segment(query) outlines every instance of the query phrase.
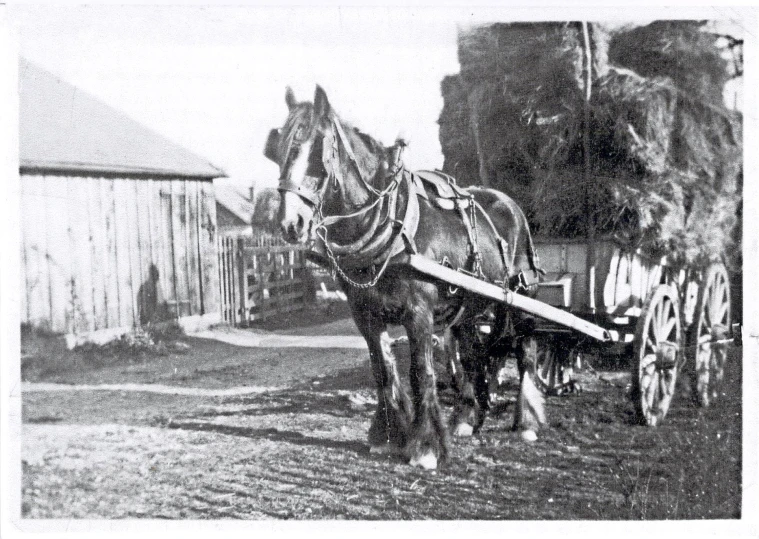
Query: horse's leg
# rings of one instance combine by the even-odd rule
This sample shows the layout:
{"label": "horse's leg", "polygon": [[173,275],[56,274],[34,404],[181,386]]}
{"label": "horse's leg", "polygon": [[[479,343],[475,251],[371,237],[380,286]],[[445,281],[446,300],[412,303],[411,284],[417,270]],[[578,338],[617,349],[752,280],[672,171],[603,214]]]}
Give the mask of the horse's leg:
{"label": "horse's leg", "polygon": [[433,320],[432,307],[420,297],[412,310],[411,316],[405,325],[408,334],[411,355],[410,378],[414,408],[414,419],[406,449],[406,453],[412,466],[420,466],[426,469],[436,469],[438,460],[443,461],[447,460],[449,449],[448,433],[443,420],[437,395],[434,366],[432,338]]}
{"label": "horse's leg", "polygon": [[489,406],[489,396],[485,361],[476,353],[474,340],[476,337],[470,327],[466,329],[458,327],[454,332],[454,339],[458,343],[460,356],[459,369],[456,379],[457,393],[457,401],[449,422],[454,436],[470,436],[479,430],[484,421],[486,411]]}
{"label": "horse's leg", "polygon": [[410,399],[400,382],[396,360],[392,351],[384,322],[364,310],[355,320],[368,345],[372,369],[377,387],[378,403],[372,423],[369,430],[368,439],[371,453],[398,453],[406,445],[412,414]]}
{"label": "horse's leg", "polygon": [[523,439],[527,441],[535,441],[537,437],[536,431],[546,423],[544,405],[544,398],[542,394],[537,388],[532,378],[537,357],[537,342],[535,337],[530,334],[521,338],[516,351],[520,381],[519,395],[517,397],[513,430],[520,431]]}
{"label": "horse's leg", "polygon": [[451,378],[452,387],[457,394],[461,389],[460,382],[460,374],[462,370],[459,355],[459,347],[452,330],[450,327],[446,327],[443,332],[442,343],[440,347],[442,348],[442,354],[445,360],[447,371]]}

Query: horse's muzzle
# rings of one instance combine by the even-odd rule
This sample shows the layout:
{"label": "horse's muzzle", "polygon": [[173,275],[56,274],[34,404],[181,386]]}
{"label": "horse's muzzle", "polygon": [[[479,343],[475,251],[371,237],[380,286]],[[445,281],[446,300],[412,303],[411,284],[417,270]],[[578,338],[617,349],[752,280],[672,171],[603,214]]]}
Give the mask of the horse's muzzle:
{"label": "horse's muzzle", "polygon": [[298,243],[303,241],[306,239],[305,228],[305,221],[301,215],[298,215],[296,220],[282,221],[281,228],[284,239],[290,243]]}

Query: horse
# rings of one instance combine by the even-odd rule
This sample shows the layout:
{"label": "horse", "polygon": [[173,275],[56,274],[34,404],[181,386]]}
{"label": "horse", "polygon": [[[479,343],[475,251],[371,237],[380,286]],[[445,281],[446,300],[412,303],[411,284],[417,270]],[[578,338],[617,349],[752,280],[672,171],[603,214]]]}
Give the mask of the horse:
{"label": "horse", "polygon": [[[354,322],[367,343],[379,401],[368,433],[370,452],[403,455],[411,465],[433,470],[450,457],[450,437],[438,399],[433,364],[433,334],[436,324],[448,328],[458,349],[453,365],[458,393],[449,424],[456,435],[470,435],[482,426],[488,405],[489,393],[486,378],[486,360],[497,350],[514,352],[518,359],[520,386],[513,428],[522,431],[525,439],[535,439],[535,432],[545,421],[542,397],[531,378],[536,353],[532,319],[485,298],[454,287],[409,267],[409,254],[417,254],[513,289],[520,286],[523,270],[539,271],[527,220],[517,204],[502,192],[482,187],[458,188],[453,179],[441,173],[411,173],[402,165],[403,140],[389,148],[340,118],[330,103],[325,91],[317,84],[313,102],[298,102],[289,86],[284,95],[289,114],[282,128],[271,131],[263,154],[279,165],[280,221],[282,235],[288,242],[311,245],[310,259],[330,267],[347,297]],[[387,333],[388,324],[404,326],[410,347],[409,394],[404,388]],[[486,336],[480,330],[484,318],[497,330]]]}

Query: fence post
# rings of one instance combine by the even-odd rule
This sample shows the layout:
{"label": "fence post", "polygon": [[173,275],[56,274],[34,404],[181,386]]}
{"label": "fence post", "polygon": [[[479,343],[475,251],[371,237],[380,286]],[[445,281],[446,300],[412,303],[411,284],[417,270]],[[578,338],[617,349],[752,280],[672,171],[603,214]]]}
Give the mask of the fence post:
{"label": "fence post", "polygon": [[235,241],[236,247],[238,280],[239,292],[239,305],[240,315],[239,324],[243,327],[247,327],[249,323],[249,316],[247,302],[248,297],[247,288],[247,277],[244,238],[239,238]]}
{"label": "fence post", "polygon": [[220,283],[224,321],[232,326],[245,327],[255,320],[265,320],[274,315],[303,308],[307,302],[305,277],[307,272],[304,254],[305,248],[301,246],[291,246],[279,241],[267,238],[222,236],[219,240]]}
{"label": "fence post", "polygon": [[238,322],[238,306],[236,288],[236,265],[234,243],[233,239],[229,238],[227,241],[227,264],[230,271],[228,284],[230,311],[231,309],[231,325],[236,327]]}

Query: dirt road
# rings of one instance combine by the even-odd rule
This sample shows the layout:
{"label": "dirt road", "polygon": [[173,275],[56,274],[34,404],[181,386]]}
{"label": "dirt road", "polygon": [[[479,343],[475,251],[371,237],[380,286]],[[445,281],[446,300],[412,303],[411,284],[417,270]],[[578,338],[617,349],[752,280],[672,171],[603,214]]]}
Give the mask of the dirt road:
{"label": "dirt road", "polygon": [[[580,373],[583,394],[548,399],[549,426],[532,445],[509,432],[516,382],[506,382],[480,436],[454,441],[452,461],[434,473],[410,468],[397,457],[369,455],[365,441],[375,402],[366,350],[311,348],[244,348],[202,339],[187,339],[191,351],[127,365],[47,376],[47,381],[86,384],[145,383],[187,388],[276,387],[272,390],[244,394],[126,390],[25,391],[23,395],[22,458],[22,513],[25,518],[357,519],[649,519],[737,518],[741,512],[741,440],[740,349],[732,350],[725,397],[714,408],[699,410],[686,398],[677,398],[663,426],[653,429],[632,425],[632,408],[626,395],[627,369]],[[451,410],[449,395],[442,393],[446,414]],[[350,334],[350,323],[331,327]]]}

